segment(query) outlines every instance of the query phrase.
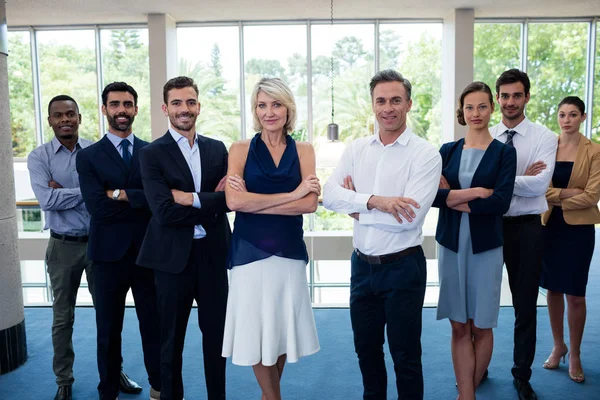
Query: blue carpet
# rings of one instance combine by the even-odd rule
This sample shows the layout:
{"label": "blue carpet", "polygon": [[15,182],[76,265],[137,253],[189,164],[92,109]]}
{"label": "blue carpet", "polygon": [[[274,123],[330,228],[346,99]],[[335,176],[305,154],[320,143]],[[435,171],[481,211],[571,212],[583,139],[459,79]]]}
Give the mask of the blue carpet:
{"label": "blue carpet", "polygon": [[[362,392],[361,378],[353,348],[348,309],[316,309],[315,316],[322,350],[315,355],[301,359],[297,364],[287,364],[283,377],[282,392],[284,400],[345,400],[360,399]],[[544,370],[541,365],[551,350],[552,341],[546,308],[538,308],[538,344],[531,382],[540,399],[600,399],[600,325],[597,317],[600,310],[600,250],[597,250],[592,265],[588,290],[588,318],[582,349],[582,358],[587,381],[580,385],[569,380],[567,363],[555,371]],[[52,313],[51,308],[27,308],[25,312],[28,338],[29,361],[16,371],[0,376],[0,399],[52,399],[56,389],[51,366],[52,360],[51,331]],[[435,321],[435,309],[425,309],[423,313],[423,363],[426,399],[455,399],[457,394],[450,355],[450,329],[448,321]],[[500,310],[498,327],[495,331],[495,344],[493,357],[489,370],[491,378],[478,389],[477,399],[505,400],[517,398],[511,378],[513,309],[506,306]],[[97,371],[96,372],[94,310],[90,308],[78,308],[76,314],[74,345],[76,353],[74,399],[96,399]],[[184,381],[187,400],[206,399],[202,364],[201,339],[194,310],[190,319],[184,355]],[[145,374],[135,311],[127,308],[123,333],[124,367],[128,374],[145,387],[140,396],[121,395],[119,399],[148,399],[148,384],[142,378]],[[260,392],[250,367],[235,367],[229,363],[227,373],[228,400],[260,399]],[[388,356],[389,399],[396,398],[392,366]]]}

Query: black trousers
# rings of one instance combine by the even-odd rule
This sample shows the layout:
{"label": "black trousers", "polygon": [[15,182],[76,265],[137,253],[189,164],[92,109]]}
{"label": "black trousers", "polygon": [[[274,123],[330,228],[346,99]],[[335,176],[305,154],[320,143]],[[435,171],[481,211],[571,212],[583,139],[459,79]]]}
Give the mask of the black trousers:
{"label": "black trousers", "polygon": [[514,334],[514,346],[512,374],[517,379],[529,381],[532,373],[531,368],[534,358],[536,346],[537,312],[537,301],[542,263],[543,247],[543,240],[541,220],[539,215],[527,215],[518,217],[504,217],[504,261],[507,269],[515,315]]}
{"label": "black trousers", "polygon": [[203,239],[193,241],[191,253],[185,269],[179,275],[155,270],[155,276],[161,325],[161,400],[182,400],[184,393],[182,378],[182,355],[188,321],[194,298],[198,306],[198,321],[202,336],[203,358],[208,400],[225,400],[225,359],[221,356],[223,341],[228,290],[227,268],[224,263],[215,264],[211,257],[211,250]]}
{"label": "black trousers", "polygon": [[144,357],[144,362],[148,375],[150,385],[157,390],[161,390],[160,371],[160,338],[158,326],[158,316],[156,294],[154,283],[154,272],[149,269],[136,265],[137,250],[132,246],[123,258],[116,262],[95,262],[93,270],[96,295],[97,358],[100,381],[98,387],[100,398],[114,400],[119,394],[119,381],[122,362],[121,349],[121,337],[125,308],[126,295],[131,287],[135,303],[136,312],[138,317]]}
{"label": "black trousers", "polygon": [[351,263],[350,313],[356,351],[362,376],[364,389],[363,400],[387,400],[387,377],[383,349],[386,327],[389,347],[395,370],[398,399],[407,400],[423,400],[423,379],[421,357],[422,310],[426,286],[426,260],[423,252],[421,248],[415,253],[404,257],[399,261],[382,265],[371,265],[353,253]]}

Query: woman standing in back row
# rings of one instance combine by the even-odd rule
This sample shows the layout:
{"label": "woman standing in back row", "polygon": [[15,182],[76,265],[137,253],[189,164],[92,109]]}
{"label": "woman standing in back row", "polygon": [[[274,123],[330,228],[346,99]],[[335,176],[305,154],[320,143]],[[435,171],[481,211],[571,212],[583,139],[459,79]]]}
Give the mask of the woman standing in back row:
{"label": "woman standing in back row", "polygon": [[549,208],[542,216],[544,227],[544,256],[540,286],[547,289],[548,308],[554,344],[551,354],[542,366],[546,369],[557,369],[561,358],[564,362],[568,349],[564,341],[564,295],[567,299],[567,310],[570,342],[569,375],[574,382],[581,383],[585,380],[580,357],[580,349],[586,317],[586,305],[585,296],[589,270],[594,248],[595,238],[594,224],[600,223],[600,211],[597,205],[600,199],[600,145],[593,143],[579,132],[581,125],[586,119],[585,104],[579,97],[568,96],[559,103],[558,121],[561,130],[555,168],[551,184],[546,194]]}

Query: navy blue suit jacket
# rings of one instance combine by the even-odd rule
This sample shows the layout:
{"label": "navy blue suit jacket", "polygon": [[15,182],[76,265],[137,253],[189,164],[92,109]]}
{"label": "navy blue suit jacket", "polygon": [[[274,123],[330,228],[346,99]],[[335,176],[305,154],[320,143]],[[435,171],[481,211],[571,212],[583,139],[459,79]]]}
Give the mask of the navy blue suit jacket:
{"label": "navy blue suit jacket", "polygon": [[215,266],[226,268],[227,254],[231,232],[226,214],[227,210],[224,192],[214,191],[222,177],[226,175],[228,166],[228,153],[223,142],[199,135],[198,140],[201,163],[202,178],[199,196],[201,208],[176,204],[173,199],[171,189],[177,189],[186,192],[195,192],[195,185],[188,165],[178,145],[167,130],[167,133],[144,148],[140,155],[141,171],[144,188],[150,207],[153,212],[137,262],[139,265],[165,272],[180,273],[185,267],[190,256],[193,238],[194,226],[200,224],[206,231],[206,239],[207,245],[203,248],[211,250],[211,259]]}
{"label": "navy blue suit jacket", "polygon": [[[503,226],[502,217],[509,209],[513,192],[516,173],[516,152],[514,148],[494,139],[487,148],[475,172],[470,187],[482,187],[495,190],[489,198],[473,200],[467,203],[470,209],[469,220],[473,253],[476,254],[499,247],[503,245]],[[458,176],[462,152],[464,144],[464,138],[455,142],[445,143],[440,150],[443,165],[442,174],[450,184],[450,189],[439,189],[433,204],[440,209],[436,233],[436,240],[443,246],[455,252],[458,251],[459,230],[462,213],[448,207],[446,201],[450,190],[464,189],[460,185]]]}
{"label": "navy blue suit jacket", "polygon": [[[82,196],[87,209],[91,216],[88,249],[88,257],[92,260],[98,262],[113,262],[122,258],[133,244],[138,251],[140,249],[151,214],[143,189],[139,165],[139,155],[142,148],[149,143],[134,137],[133,154],[130,168],[126,165],[116,148],[105,135],[101,140],[82,150],[78,154],[76,162]],[[106,190],[125,189],[129,201],[117,201],[107,197]]]}

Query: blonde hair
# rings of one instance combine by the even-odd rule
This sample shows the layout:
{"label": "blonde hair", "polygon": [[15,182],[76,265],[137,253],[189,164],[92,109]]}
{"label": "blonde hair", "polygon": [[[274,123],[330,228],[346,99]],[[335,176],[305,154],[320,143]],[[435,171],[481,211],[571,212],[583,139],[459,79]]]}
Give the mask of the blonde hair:
{"label": "blonde hair", "polygon": [[257,100],[259,92],[263,92],[269,96],[282,103],[287,108],[287,120],[282,130],[287,134],[288,134],[294,131],[296,120],[296,106],[294,96],[288,85],[282,80],[278,78],[262,78],[255,86],[251,96],[251,107],[253,118],[253,129],[258,132],[263,130],[256,111],[258,100]]}

